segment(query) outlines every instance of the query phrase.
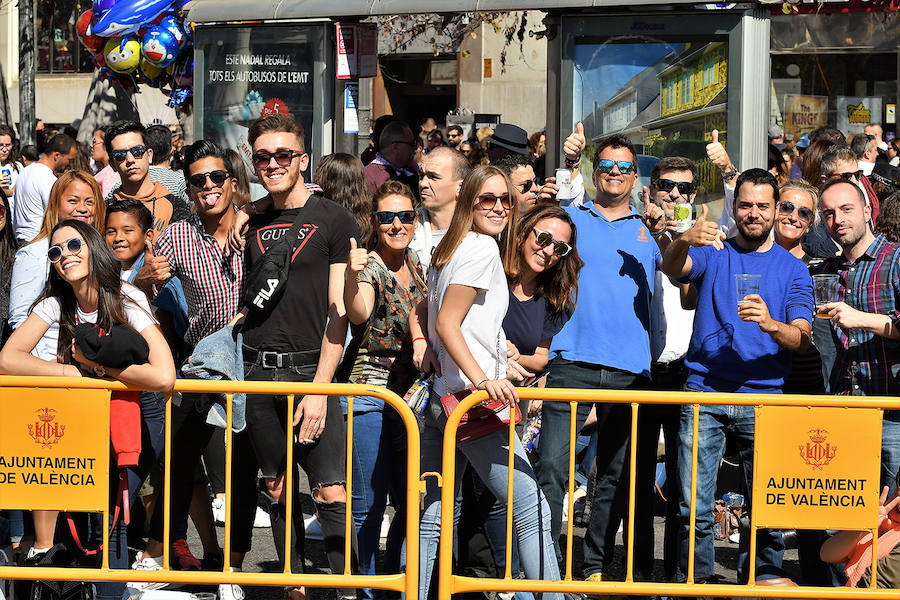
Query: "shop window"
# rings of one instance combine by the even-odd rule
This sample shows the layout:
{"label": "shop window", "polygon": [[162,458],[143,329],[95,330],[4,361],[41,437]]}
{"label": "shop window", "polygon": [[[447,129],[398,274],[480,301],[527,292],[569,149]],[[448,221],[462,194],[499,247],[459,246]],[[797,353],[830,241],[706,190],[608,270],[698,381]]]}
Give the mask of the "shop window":
{"label": "shop window", "polygon": [[85,10],[92,7],[92,3],[81,0],[36,0],[35,8],[36,71],[43,73],[55,73],[92,72],[94,68],[92,58],[87,50],[81,46],[76,34],[75,25],[78,16]]}

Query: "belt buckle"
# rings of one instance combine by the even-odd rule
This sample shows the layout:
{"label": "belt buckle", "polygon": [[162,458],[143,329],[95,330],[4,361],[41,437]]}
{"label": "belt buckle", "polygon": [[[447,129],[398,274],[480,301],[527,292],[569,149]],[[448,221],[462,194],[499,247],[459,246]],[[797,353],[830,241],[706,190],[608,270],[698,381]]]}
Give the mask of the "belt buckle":
{"label": "belt buckle", "polygon": [[263,351],[261,354],[261,363],[264,368],[282,368],[282,357],[281,353],[269,351]]}

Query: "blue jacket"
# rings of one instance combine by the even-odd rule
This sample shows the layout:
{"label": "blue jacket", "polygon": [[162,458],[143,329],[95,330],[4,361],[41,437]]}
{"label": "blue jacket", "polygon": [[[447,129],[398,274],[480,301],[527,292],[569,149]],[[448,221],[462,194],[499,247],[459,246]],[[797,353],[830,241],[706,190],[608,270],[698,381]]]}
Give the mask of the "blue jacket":
{"label": "blue jacket", "polygon": [[[226,326],[199,341],[182,369],[185,378],[240,381],[244,379],[242,348],[242,336],[240,326]],[[223,428],[227,426],[226,415],[225,394],[203,394],[194,407],[201,413],[211,405],[206,421],[210,424]],[[236,392],[233,396],[233,421],[232,428],[234,432],[241,432],[246,426],[245,412],[246,402],[246,394]]]}

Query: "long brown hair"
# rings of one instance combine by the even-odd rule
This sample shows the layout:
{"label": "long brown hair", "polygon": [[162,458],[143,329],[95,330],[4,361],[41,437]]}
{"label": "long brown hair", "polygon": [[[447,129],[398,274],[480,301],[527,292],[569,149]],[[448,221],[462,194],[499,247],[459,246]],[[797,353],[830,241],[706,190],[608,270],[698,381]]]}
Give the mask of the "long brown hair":
{"label": "long brown hair", "polygon": [[[511,203],[511,207],[508,214],[508,219],[504,232],[515,230],[518,216],[518,204],[513,186],[504,172],[496,166],[486,165],[474,168],[463,181],[450,225],[445,235],[435,249],[431,262],[436,269],[440,269],[449,262],[466,235],[473,229],[473,218],[476,200],[483,187],[489,179],[498,176],[503,177]],[[513,236],[503,235],[500,247],[501,259],[505,265],[518,250]]]}
{"label": "long brown hair", "polygon": [[835,146],[834,142],[824,139],[820,139],[811,143],[803,155],[802,160],[802,178],[814,186],[819,186],[821,183],[821,162],[822,158],[827,151]]}
{"label": "long brown hair", "polygon": [[[98,289],[98,302],[97,325],[109,332],[114,322],[131,327],[125,312],[119,261],[112,253],[101,234],[91,226],[79,220],[67,219],[57,224],[50,232],[50,238],[58,230],[64,227],[71,227],[85,240],[85,247],[81,252],[87,252],[89,271],[89,285]],[[52,265],[44,289],[32,306],[47,298],[57,298],[60,304],[59,331],[57,354],[58,362],[71,363],[71,346],[75,334],[77,302],[72,285],[62,278]]]}
{"label": "long brown hair", "polygon": [[99,185],[89,171],[69,170],[60,175],[52,187],[50,192],[47,206],[40,231],[30,244],[49,236],[60,220],[59,213],[59,206],[60,200],[67,187],[74,181],[79,180],[91,188],[94,202],[93,207],[92,225],[98,231],[105,231],[105,221],[106,205]]}
{"label": "long brown hair", "polygon": [[545,297],[554,309],[558,311],[566,310],[570,311],[574,310],[578,293],[578,274],[584,264],[577,251],[577,233],[575,224],[567,212],[556,204],[535,205],[522,215],[515,230],[514,241],[516,252],[503,263],[509,285],[520,282],[522,274],[522,249],[536,224],[543,219],[557,219],[569,225],[571,229],[570,245],[572,249],[567,255],[559,259],[556,265],[538,274],[536,280],[535,297]]}
{"label": "long brown hair", "polygon": [[[378,244],[378,225],[374,220],[374,213],[378,211],[379,201],[389,196],[396,195],[408,199],[413,210],[415,210],[416,198],[409,186],[401,182],[393,180],[387,180],[376,190],[372,198],[370,216],[372,220],[366,244],[366,248],[370,251],[375,250]],[[420,274],[421,269],[415,269],[412,260],[413,252],[407,246],[405,261],[410,272],[413,283],[425,294],[428,287]]]}
{"label": "long brown hair", "polygon": [[366,240],[371,230],[370,219],[370,192],[365,177],[365,170],[361,161],[353,155],[342,153],[333,153],[322,158],[313,174],[312,181],[320,186],[327,197],[348,210],[356,221],[360,231],[360,238]]}

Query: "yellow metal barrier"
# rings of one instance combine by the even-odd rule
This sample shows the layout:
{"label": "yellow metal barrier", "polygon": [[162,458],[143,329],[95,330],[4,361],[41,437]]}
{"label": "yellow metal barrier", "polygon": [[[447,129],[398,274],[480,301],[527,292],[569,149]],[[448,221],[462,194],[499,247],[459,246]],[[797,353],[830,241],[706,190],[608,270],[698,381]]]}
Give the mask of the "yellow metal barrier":
{"label": "yellow metal barrier", "polygon": [[[574,440],[576,433],[576,407],[578,402],[630,404],[631,422],[626,560],[625,581],[584,582],[574,580],[572,574],[573,519],[569,518],[565,553],[566,569],[561,581],[512,579],[510,572],[513,484],[513,440],[516,435],[514,424],[509,425],[509,468],[507,514],[506,572],[503,578],[476,578],[454,575],[452,571],[453,516],[455,492],[451,483],[455,480],[456,433],[463,414],[488,397],[486,392],[477,392],[466,398],[448,419],[443,436],[443,482],[451,482],[442,487],[438,588],[438,600],[450,600],[452,594],[474,592],[513,592],[517,591],[595,594],[631,594],[645,596],[685,596],[767,598],[898,598],[898,590],[875,590],[876,574],[873,567],[870,589],[847,588],[757,586],[753,583],[756,552],[756,530],[760,527],[754,513],[751,528],[749,585],[695,584],[693,575],[694,566],[699,415],[700,405],[737,405],[759,407],[812,407],[841,408],[900,409],[900,398],[705,393],[534,388],[520,388],[519,394],[522,399],[564,402],[570,403],[570,440]],[[688,571],[686,583],[635,582],[633,574],[635,487],[638,408],[640,404],[672,404],[693,406],[693,421]],[[568,483],[569,515],[574,515],[575,444],[570,442]],[[867,527],[855,528],[877,533],[878,488],[874,492],[876,498]],[[828,528],[828,523],[821,523],[819,528]],[[880,462],[880,455],[871,459]],[[876,551],[873,543],[873,558]]]}
{"label": "yellow metal barrier", "polygon": [[[279,382],[178,380],[174,392],[227,394],[226,457],[226,508],[223,571],[173,571],[169,569],[171,422],[171,394],[167,394],[166,411],[164,487],[163,571],[136,571],[129,569],[110,569],[107,552],[103,552],[101,568],[0,567],[0,579],[32,579],[94,581],[137,581],[198,584],[276,585],[348,588],[373,588],[405,592],[410,599],[418,594],[419,520],[418,514],[420,439],[416,418],[402,399],[383,388],[364,385]],[[345,517],[346,537],[344,573],[339,574],[303,574],[290,572],[291,527],[286,528],[284,571],[279,573],[230,572],[231,531],[230,533],[233,400],[233,393],[287,395],[287,422],[293,422],[294,395],[319,394],[348,397],[346,484],[347,508]],[[350,573],[350,552],[352,516],[353,399],[356,395],[378,397],[396,410],[404,423],[407,435],[407,512],[406,516],[407,546],[406,573],[384,575],[355,575]],[[86,378],[0,376],[0,388],[31,388],[77,390],[136,390],[118,382]],[[293,464],[293,429],[286,432],[288,466]],[[292,494],[288,491],[285,522],[290,523],[292,514]],[[294,469],[288,468],[285,490],[293,490]],[[109,549],[109,527],[103,527],[103,548]],[[110,523],[107,505],[102,512],[104,523]],[[101,484],[109,498],[108,476]],[[20,506],[0,506],[0,508],[28,508]]]}

